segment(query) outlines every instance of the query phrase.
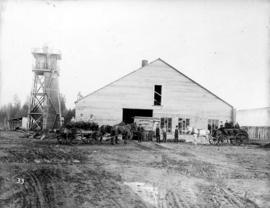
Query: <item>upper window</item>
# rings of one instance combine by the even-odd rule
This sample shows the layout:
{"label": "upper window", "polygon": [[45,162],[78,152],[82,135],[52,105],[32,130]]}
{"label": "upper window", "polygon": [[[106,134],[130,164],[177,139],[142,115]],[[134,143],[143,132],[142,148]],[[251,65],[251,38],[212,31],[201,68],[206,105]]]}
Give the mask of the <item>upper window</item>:
{"label": "upper window", "polygon": [[155,85],[154,88],[154,105],[158,105],[157,106],[161,105],[162,91],[162,86],[160,85]]}

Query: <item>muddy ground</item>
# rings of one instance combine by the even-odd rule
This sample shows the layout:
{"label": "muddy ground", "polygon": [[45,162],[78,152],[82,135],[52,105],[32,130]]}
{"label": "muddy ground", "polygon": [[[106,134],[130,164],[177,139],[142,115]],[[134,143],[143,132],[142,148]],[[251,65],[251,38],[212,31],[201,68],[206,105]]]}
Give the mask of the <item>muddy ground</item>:
{"label": "muddy ground", "polygon": [[55,139],[42,141],[33,139],[20,138],[21,133],[13,132],[1,132],[0,139],[0,207],[21,208],[56,208],[61,207],[65,208],[120,207],[124,208],[133,207],[160,207],[164,208],[169,207],[175,208],[180,207],[188,208],[205,207],[270,207],[270,149],[253,145],[237,146],[219,146],[165,143],[159,144],[148,142],[137,143],[131,140],[127,145],[121,144],[112,146],[108,144],[98,145],[78,145],[74,146],[58,145]]}

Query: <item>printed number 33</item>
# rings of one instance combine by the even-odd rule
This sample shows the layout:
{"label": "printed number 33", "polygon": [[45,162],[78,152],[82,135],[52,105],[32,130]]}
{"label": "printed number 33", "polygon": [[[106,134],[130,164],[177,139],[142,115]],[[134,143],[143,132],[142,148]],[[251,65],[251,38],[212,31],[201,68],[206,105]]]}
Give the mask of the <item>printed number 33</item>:
{"label": "printed number 33", "polygon": [[24,179],[22,178],[17,178],[17,182],[15,183],[20,184],[24,184]]}

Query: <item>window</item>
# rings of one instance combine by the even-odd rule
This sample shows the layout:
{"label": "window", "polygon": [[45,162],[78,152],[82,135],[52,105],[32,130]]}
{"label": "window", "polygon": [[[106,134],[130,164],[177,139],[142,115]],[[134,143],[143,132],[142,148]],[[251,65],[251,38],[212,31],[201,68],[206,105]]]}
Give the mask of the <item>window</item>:
{"label": "window", "polygon": [[180,133],[186,133],[187,131],[187,129],[190,125],[190,119],[188,118],[178,118],[178,126]]}
{"label": "window", "polygon": [[208,119],[208,129],[212,134],[213,130],[214,130],[218,128],[219,124],[219,120],[213,119]]}
{"label": "window", "polygon": [[162,89],[162,86],[160,85],[155,85],[154,88],[154,105],[156,106],[160,106],[161,104]]}
{"label": "window", "polygon": [[161,118],[161,129],[165,128],[166,132],[167,132],[171,133],[172,131],[172,118]]}
{"label": "window", "polygon": [[47,67],[47,60],[46,56],[38,56],[36,59],[36,68],[39,69],[46,69]]}

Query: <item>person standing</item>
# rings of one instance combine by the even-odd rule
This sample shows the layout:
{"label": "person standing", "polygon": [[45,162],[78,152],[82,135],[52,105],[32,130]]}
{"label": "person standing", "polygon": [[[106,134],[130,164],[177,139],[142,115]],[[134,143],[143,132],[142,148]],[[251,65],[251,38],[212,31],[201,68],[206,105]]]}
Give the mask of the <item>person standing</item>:
{"label": "person standing", "polygon": [[156,128],[156,142],[159,143],[160,143],[160,130],[158,125]]}
{"label": "person standing", "polygon": [[123,140],[124,140],[124,144],[127,144],[128,134],[127,129],[126,131],[126,128],[122,134]]}
{"label": "person standing", "polygon": [[220,128],[223,128],[223,123],[224,122],[220,121]]}
{"label": "person standing", "polygon": [[143,127],[141,125],[141,129],[142,141],[144,141],[146,137],[146,132],[145,132]]}
{"label": "person standing", "polygon": [[142,134],[141,129],[141,125],[140,123],[137,129],[138,138],[138,142],[141,142],[142,140]]}
{"label": "person standing", "polygon": [[240,129],[240,124],[239,126],[238,122],[236,122],[235,127],[235,128]]}
{"label": "person standing", "polygon": [[224,128],[229,128],[230,126],[227,120],[226,119],[224,126],[226,127]]}
{"label": "person standing", "polygon": [[167,141],[167,136],[166,129],[164,127],[162,130],[163,138],[163,142],[166,143]]}
{"label": "person standing", "polygon": [[140,124],[140,141],[141,143],[144,139],[144,129]]}
{"label": "person standing", "polygon": [[176,126],[174,134],[175,142],[178,143],[179,133],[178,126]]}

